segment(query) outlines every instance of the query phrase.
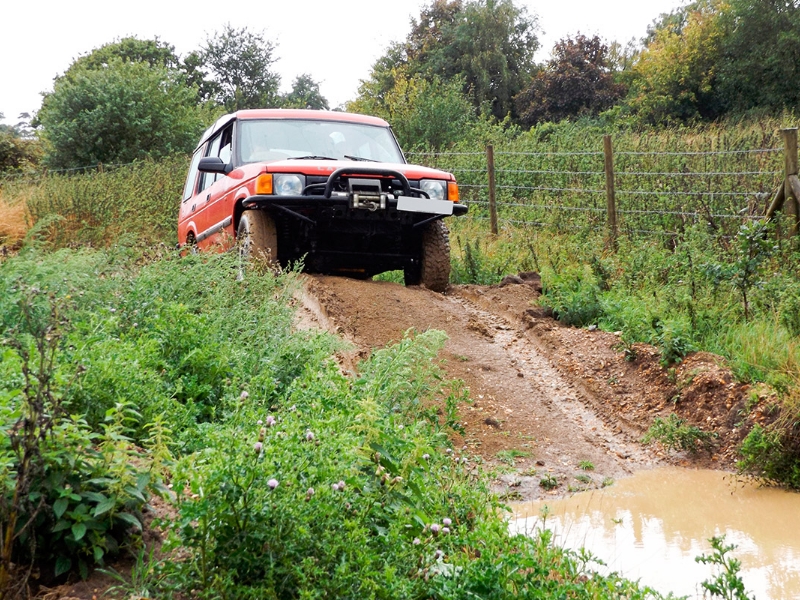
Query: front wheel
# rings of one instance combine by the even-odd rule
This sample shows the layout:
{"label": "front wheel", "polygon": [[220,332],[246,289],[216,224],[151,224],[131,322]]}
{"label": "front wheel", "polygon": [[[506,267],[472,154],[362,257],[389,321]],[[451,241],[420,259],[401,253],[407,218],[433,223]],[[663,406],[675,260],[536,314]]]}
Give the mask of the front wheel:
{"label": "front wheel", "polygon": [[421,283],[431,290],[437,292],[444,292],[449,285],[450,265],[450,249],[448,229],[442,220],[436,220],[428,225],[423,233],[421,243],[421,262],[407,266],[404,271],[404,278],[406,285],[417,285]]}
{"label": "front wheel", "polygon": [[237,241],[240,257],[243,261],[253,258],[261,258],[272,266],[278,266],[278,249],[276,225],[271,215],[264,211],[256,210],[245,211],[241,216],[237,230]]}

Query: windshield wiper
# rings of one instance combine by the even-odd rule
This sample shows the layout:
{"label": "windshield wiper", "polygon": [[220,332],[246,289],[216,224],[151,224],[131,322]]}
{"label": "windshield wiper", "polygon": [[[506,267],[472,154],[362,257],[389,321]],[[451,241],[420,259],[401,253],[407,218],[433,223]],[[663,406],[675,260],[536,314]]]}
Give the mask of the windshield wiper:
{"label": "windshield wiper", "polygon": [[291,157],[288,159],[292,160],[338,160],[335,158],[318,155],[305,155],[307,156]]}
{"label": "windshield wiper", "polygon": [[372,159],[356,156],[348,155],[344,155],[344,159],[345,158],[355,161],[377,162],[379,162],[379,161]]}

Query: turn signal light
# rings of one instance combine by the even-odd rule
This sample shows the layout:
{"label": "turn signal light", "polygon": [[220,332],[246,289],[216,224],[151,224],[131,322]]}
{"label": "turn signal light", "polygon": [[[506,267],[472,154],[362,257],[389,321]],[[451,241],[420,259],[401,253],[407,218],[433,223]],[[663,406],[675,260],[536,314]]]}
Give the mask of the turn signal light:
{"label": "turn signal light", "polygon": [[258,195],[269,195],[273,194],[273,178],[272,174],[268,173],[263,173],[258,176],[256,183],[256,188],[255,193]]}
{"label": "turn signal light", "polygon": [[453,181],[447,182],[447,192],[449,201],[458,202],[459,200],[459,192],[457,183]]}

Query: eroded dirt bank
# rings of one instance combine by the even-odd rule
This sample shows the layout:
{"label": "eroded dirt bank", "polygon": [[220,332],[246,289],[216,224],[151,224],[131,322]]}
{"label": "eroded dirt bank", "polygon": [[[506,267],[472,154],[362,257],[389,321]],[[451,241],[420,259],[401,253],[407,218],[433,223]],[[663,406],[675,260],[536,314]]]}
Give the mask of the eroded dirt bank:
{"label": "eroded dirt bank", "polygon": [[317,326],[339,334],[355,344],[353,355],[342,357],[346,368],[352,368],[357,358],[402,337],[407,330],[441,329],[449,336],[443,355],[446,373],[467,383],[473,402],[459,408],[465,433],[453,442],[489,464],[505,467],[494,483],[498,492],[511,499],[530,499],[601,486],[614,479],[666,462],[688,463],[688,456],[667,456],[657,445],[643,446],[639,440],[657,415],[665,416],[673,412],[719,435],[715,451],[690,458],[701,466],[731,467],[733,446],[743,436],[746,425],[739,424],[745,391],[711,355],[697,354],[672,371],[661,367],[656,349],[637,344],[633,360],[627,360],[616,334],[563,327],[535,303],[540,291],[538,275],[530,274],[500,286],[454,286],[445,294],[384,282],[360,281],[328,276],[307,276],[300,301],[299,319],[302,327]]}

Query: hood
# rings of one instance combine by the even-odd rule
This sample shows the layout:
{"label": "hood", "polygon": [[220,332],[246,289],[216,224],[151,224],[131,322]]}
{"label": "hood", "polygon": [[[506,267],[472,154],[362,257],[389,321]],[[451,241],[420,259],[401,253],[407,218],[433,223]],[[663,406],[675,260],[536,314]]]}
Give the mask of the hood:
{"label": "hood", "polygon": [[263,163],[265,171],[272,173],[296,173],[311,176],[328,176],[338,169],[344,167],[357,170],[357,166],[363,166],[368,171],[370,167],[395,170],[403,174],[408,180],[433,179],[455,180],[454,176],[447,172],[418,165],[398,163],[368,162],[345,160],[289,160]]}

